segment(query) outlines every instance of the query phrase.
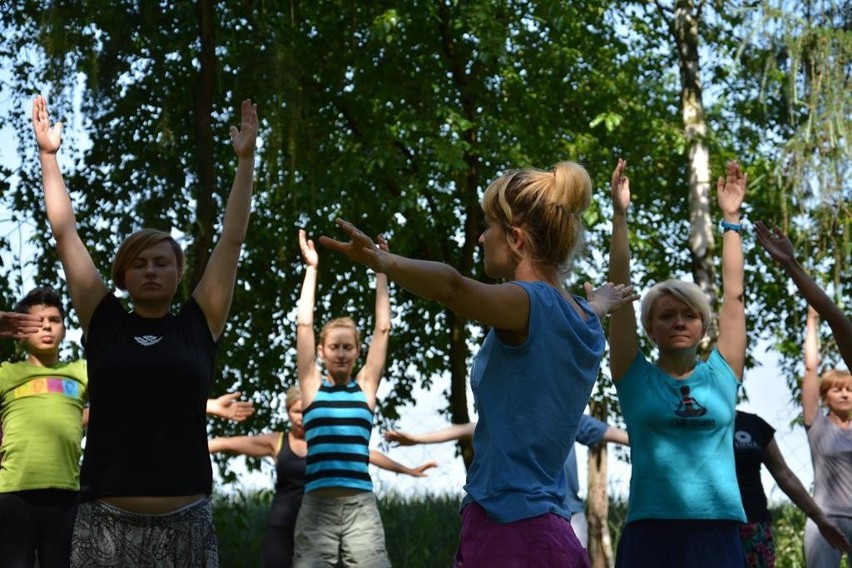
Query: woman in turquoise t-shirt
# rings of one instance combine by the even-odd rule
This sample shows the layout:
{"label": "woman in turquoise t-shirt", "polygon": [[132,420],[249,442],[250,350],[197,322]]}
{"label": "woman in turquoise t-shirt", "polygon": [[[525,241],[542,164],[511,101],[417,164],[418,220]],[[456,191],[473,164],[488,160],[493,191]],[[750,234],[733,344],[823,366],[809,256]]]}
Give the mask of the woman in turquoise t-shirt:
{"label": "woman in turquoise t-shirt", "polygon": [[[706,362],[698,360],[698,349],[710,323],[710,303],[696,284],[671,279],[653,286],[642,300],[641,323],[658,350],[657,362],[651,364],[640,351],[634,311],[631,305],[613,314],[610,328],[611,370],[631,441],[632,472],[628,519],[618,546],[616,567],[687,568],[693,566],[743,566],[744,555],[736,527],[745,520],[736,479],[733,450],[735,406],[746,356],[746,330],[743,297],[743,256],[740,229],[740,209],[745,193],[747,177],[735,162],[728,163],[727,176],[717,181],[717,201],[723,214],[722,261],[723,296],[717,345]],[[620,159],[611,177],[614,214],[610,272],[611,281],[622,284],[631,281],[626,214],[630,199],[629,181],[623,174],[626,163]]]}

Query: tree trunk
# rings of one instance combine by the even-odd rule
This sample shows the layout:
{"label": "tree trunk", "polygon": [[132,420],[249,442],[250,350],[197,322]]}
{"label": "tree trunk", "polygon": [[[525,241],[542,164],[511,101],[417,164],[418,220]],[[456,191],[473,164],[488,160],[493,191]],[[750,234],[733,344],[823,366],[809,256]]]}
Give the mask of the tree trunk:
{"label": "tree trunk", "polygon": [[[677,51],[681,82],[681,109],[684,126],[684,135],[688,150],[689,200],[688,205],[690,224],[689,246],[692,259],[692,272],[694,280],[708,298],[711,306],[716,307],[718,294],[715,278],[714,257],[715,246],[712,219],[710,211],[710,176],[709,151],[706,140],[707,127],[703,105],[698,44],[701,13],[701,2],[697,5],[691,0],[678,0],[675,5],[671,28]],[[715,323],[710,324],[708,345],[714,344],[718,333]]]}
{"label": "tree trunk", "polygon": [[[589,449],[588,462],[588,495],[587,502],[588,542],[588,550],[592,568],[610,568],[614,562],[614,557],[608,523],[608,514],[609,498],[607,490],[607,472],[608,456],[606,443],[602,443]],[[608,413],[606,400],[596,401],[591,400],[590,407],[592,416],[606,422]]]}
{"label": "tree trunk", "polygon": [[196,7],[200,41],[199,68],[194,108],[195,113],[196,161],[197,187],[196,196],[196,220],[194,224],[192,253],[186,268],[188,273],[184,281],[189,283],[189,291],[193,290],[202,276],[212,248],[212,236],[215,224],[214,195],[216,187],[216,179],[214,163],[214,141],[211,124],[213,111],[213,98],[215,94],[217,62],[215,52],[215,8],[213,0],[198,0]]}

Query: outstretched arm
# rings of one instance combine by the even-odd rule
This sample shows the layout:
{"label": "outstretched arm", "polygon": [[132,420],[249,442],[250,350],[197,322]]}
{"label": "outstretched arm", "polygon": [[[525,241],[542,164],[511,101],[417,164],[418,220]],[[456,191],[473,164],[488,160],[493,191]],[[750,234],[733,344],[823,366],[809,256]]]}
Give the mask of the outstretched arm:
{"label": "outstretched arm", "polygon": [[[724,230],[722,240],[722,275],[723,297],[719,320],[718,350],[729,365],[738,379],[742,380],[745,363],[747,343],[744,301],[744,263],[742,239],[739,230]],[[726,176],[717,180],[717,200],[723,215],[724,221],[731,224],[740,224],[740,209],[746,193],[747,177],[735,160],[727,164]]]}
{"label": "outstretched arm", "polygon": [[16,339],[26,339],[29,335],[38,331],[41,327],[42,322],[39,316],[14,312],[6,312],[0,311],[0,337],[6,337]]}
{"label": "outstretched arm", "polygon": [[274,459],[277,455],[283,434],[274,432],[252,436],[218,437],[208,440],[208,447],[209,453],[225,452],[254,457],[271,457]]}
{"label": "outstretched arm", "polygon": [[211,398],[207,400],[206,407],[206,413],[237,422],[242,422],[254,413],[253,403],[250,401],[243,401],[237,400],[242,396],[240,392],[226,393],[217,398]]}
{"label": "outstretched arm", "polygon": [[41,165],[45,204],[48,220],[57,245],[57,251],[65,273],[71,299],[78,316],[83,333],[87,334],[89,322],[94,311],[100,302],[109,292],[96,268],[88,251],[78,233],[76,221],[71,202],[58,165],[57,155],[61,142],[62,123],[57,123],[51,128],[47,104],[44,97],[38,95],[33,102],[32,123],[39,150],[39,159]]}
{"label": "outstretched arm", "polygon": [[777,226],[772,232],[761,222],[757,222],[755,226],[757,240],[770,255],[774,259],[778,262],[791,278],[799,291],[807,301],[829,325],[831,329],[840,353],[847,367],[852,368],[852,322],[804,270],[796,259],[792,244],[786,235]]}
{"label": "outstretched arm", "polygon": [[193,292],[193,296],[203,311],[214,340],[218,340],[223,331],[231,304],[241,248],[245,240],[250,212],[253,180],[255,147],[258,127],[257,106],[249,100],[244,100],[241,105],[241,119],[240,128],[230,127],[230,134],[234,150],[238,159],[238,166],[230,194],[226,205],[221,235],[211,254],[199,283]]}
{"label": "outstretched arm", "polygon": [[810,426],[819,411],[820,399],[818,370],[819,362],[818,339],[819,316],[813,307],[808,306],[808,310],[803,350],[805,370],[802,385],[802,392],[803,422],[806,427]]}
{"label": "outstretched arm", "polygon": [[627,431],[617,427],[609,426],[603,436],[603,441],[625,445],[629,445],[629,437]]}
{"label": "outstretched arm", "polygon": [[425,471],[438,465],[436,461],[432,460],[426,462],[415,468],[410,468],[393,460],[386,455],[375,450],[370,449],[370,463],[380,468],[397,473],[406,474],[415,477],[426,477]]}
{"label": "outstretched arm", "polygon": [[414,434],[398,431],[389,431],[385,432],[384,437],[387,441],[395,442],[399,445],[404,446],[409,446],[419,444],[426,444],[441,443],[454,440],[468,439],[472,438],[476,425],[475,421],[463,424],[455,424],[447,428],[431,432],[420,434]]}
{"label": "outstretched arm", "polygon": [[[611,240],[609,280],[615,284],[630,285],[630,253],[628,237],[627,212],[630,201],[630,187],[628,177],[623,174],[627,165],[625,161],[619,158],[611,178],[611,191],[613,207],[613,230]],[[609,329],[610,367],[613,381],[617,382],[621,380],[638,353],[639,347],[638,333],[633,303],[629,303],[612,314]]]}
{"label": "outstretched arm", "polygon": [[297,308],[297,373],[302,395],[302,409],[308,409],[320,387],[322,378],[315,362],[316,358],[313,314],[315,305],[315,294],[318,270],[318,256],[313,241],[306,238],[305,230],[300,229],[298,235],[302,255],[305,262],[305,273],[300,297]]}
{"label": "outstretched arm", "polygon": [[521,287],[513,284],[487,284],[462,276],[456,269],[443,263],[406,258],[377,248],[371,239],[351,223],[338,219],[337,224],[350,238],[349,242],[337,241],[325,236],[320,238],[320,244],[345,255],[353,261],[368,266],[378,273],[384,273],[392,280],[411,292],[426,299],[436,301],[462,316],[501,330],[524,332],[528,328],[529,312],[529,296]]}
{"label": "outstretched arm", "polygon": [[763,461],[778,485],[797,507],[803,511],[818,527],[823,537],[835,548],[850,553],[850,544],[839,529],[831,523],[793,472],[788,467],[773,437],[763,453]]}

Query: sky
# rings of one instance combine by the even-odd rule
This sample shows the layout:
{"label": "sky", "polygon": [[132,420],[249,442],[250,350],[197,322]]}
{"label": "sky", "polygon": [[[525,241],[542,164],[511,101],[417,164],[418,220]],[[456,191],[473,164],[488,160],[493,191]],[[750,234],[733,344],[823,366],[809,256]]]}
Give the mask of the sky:
{"label": "sky", "polygon": [[[776,429],[775,437],[782,454],[790,467],[807,488],[811,488],[813,476],[806,436],[801,426],[789,426],[801,410],[791,403],[786,381],[777,364],[777,358],[766,345],[759,345],[755,360],[763,362],[763,367],[747,371],[745,381],[750,401],[741,404],[739,408],[759,415]],[[412,467],[430,460],[437,460],[438,467],[427,471],[427,478],[416,478],[390,473],[371,466],[375,489],[379,495],[395,493],[407,496],[445,494],[461,494],[465,477],[465,470],[461,458],[455,455],[456,446],[452,443],[427,446],[381,448],[381,436],[374,430],[370,447],[387,450],[389,457]],[[439,413],[446,405],[442,392],[449,388],[449,377],[436,381],[431,391],[414,390],[415,405],[400,409],[399,429],[416,433],[447,427],[447,419]],[[10,214],[0,206],[0,236],[10,239],[14,253],[25,262],[34,256],[26,244],[27,235],[32,231],[32,222],[17,225],[9,222]],[[274,484],[273,469],[269,464],[261,472],[248,472],[242,464],[244,460],[235,457],[236,470],[241,472],[239,484],[220,488],[225,492],[271,488]],[[625,500],[629,492],[630,466],[615,458],[612,451],[608,479],[610,494]],[[15,139],[11,130],[3,128],[0,132],[0,163],[14,170],[20,167],[15,148]],[[788,500],[764,467],[763,482],[770,504]],[[580,473],[581,495],[585,496],[587,450],[579,444],[577,454]],[[22,106],[20,111],[28,117],[30,100],[13,102]],[[79,341],[79,334],[70,330],[69,341]],[[383,384],[378,395],[386,394],[391,385]],[[25,281],[32,282],[33,273],[24,272]],[[471,405],[470,414],[475,420],[475,412]],[[10,101],[0,101],[0,105],[8,105]],[[14,173],[9,183],[15,183]],[[469,392],[468,401],[474,399]]]}

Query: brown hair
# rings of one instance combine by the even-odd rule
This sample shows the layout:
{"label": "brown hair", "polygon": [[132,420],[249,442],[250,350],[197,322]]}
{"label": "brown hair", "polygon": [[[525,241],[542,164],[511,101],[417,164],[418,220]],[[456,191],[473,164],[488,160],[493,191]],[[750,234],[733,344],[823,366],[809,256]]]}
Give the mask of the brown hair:
{"label": "brown hair", "polygon": [[529,257],[532,261],[555,267],[563,271],[569,267],[576,249],[582,242],[585,229],[581,215],[590,205],[592,192],[591,178],[584,167],[574,162],[559,162],[551,172],[532,168],[508,171],[488,186],[482,200],[482,209],[487,216],[500,222],[507,232],[514,227],[523,228],[530,251]]}
{"label": "brown hair", "polygon": [[184,253],[177,241],[168,233],[154,229],[141,229],[128,236],[120,246],[113,263],[111,275],[116,287],[121,290],[125,290],[125,273],[135,258],[143,251],[164,241],[168,242],[174,251],[178,273],[182,275],[184,268]]}

